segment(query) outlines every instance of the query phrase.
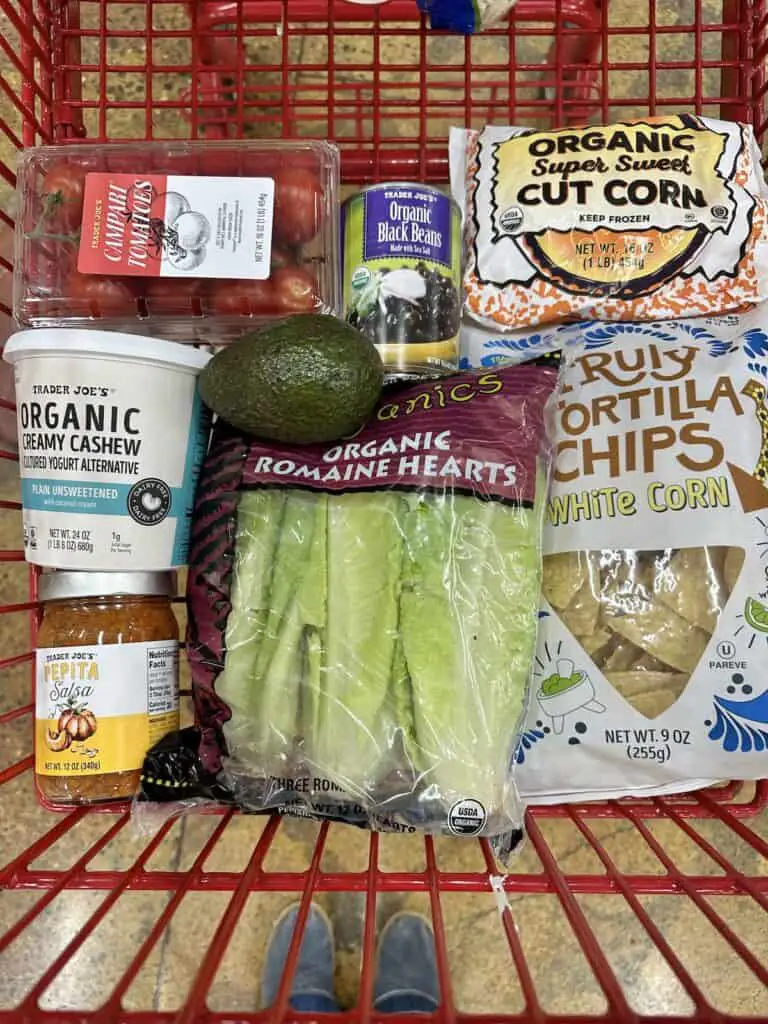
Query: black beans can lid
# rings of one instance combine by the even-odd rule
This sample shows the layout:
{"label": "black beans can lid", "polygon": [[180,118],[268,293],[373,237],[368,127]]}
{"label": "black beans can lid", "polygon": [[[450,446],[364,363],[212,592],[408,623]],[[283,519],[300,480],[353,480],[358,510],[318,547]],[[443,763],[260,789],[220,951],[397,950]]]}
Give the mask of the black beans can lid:
{"label": "black beans can lid", "polygon": [[176,594],[176,578],[173,572],[112,572],[59,571],[45,573],[40,576],[38,584],[39,597],[43,602],[73,598],[126,596],[171,597]]}

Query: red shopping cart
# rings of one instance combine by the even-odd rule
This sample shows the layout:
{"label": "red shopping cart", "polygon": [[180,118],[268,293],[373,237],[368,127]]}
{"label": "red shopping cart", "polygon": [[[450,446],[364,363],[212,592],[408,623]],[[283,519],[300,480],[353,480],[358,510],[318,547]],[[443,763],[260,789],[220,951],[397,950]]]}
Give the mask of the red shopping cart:
{"label": "red shopping cart", "polygon": [[[377,918],[402,906],[425,910],[434,922],[442,995],[438,1020],[659,1022],[671,1018],[717,1022],[768,1018],[768,784],[723,786],[688,796],[534,809],[528,816],[529,844],[502,879],[486,843],[369,834],[326,824],[240,816],[228,811],[160,823],[150,839],[134,835],[126,807],[53,814],[36,805],[32,781],[30,672],[37,614],[35,579],[22,560],[16,458],[9,444],[0,455],[0,1022],[216,1024],[304,1019],[287,1006],[301,931],[312,899],[345,913],[339,974],[349,1008],[338,1019],[370,1021]],[[447,180],[446,132],[451,124],[519,123],[543,126],[684,110],[748,121],[765,137],[768,12],[762,0],[521,0],[508,23],[467,39],[429,33],[411,0],[371,7],[333,0],[243,0],[239,2],[0,0],[0,231],[13,228],[14,150],[27,145],[88,139],[280,136],[332,138],[341,145],[345,183],[401,178]],[[258,961],[271,923],[283,905],[300,899],[299,924],[275,1006],[258,1011]],[[0,254],[0,285],[7,285],[13,267],[8,244]],[[7,396],[0,399],[0,417],[14,410]],[[0,311],[10,317],[6,287]]]}

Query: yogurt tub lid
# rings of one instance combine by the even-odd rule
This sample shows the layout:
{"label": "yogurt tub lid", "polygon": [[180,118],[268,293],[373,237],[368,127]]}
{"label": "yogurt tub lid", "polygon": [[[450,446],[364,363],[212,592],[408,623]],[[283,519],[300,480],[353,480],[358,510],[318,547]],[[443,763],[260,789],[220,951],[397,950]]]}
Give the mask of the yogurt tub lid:
{"label": "yogurt tub lid", "polygon": [[39,577],[38,590],[40,600],[44,602],[48,601],[82,597],[106,597],[120,595],[174,597],[176,592],[176,581],[175,574],[171,572],[100,572],[78,571],[58,571],[45,573]]}
{"label": "yogurt tub lid", "polygon": [[41,328],[16,332],[8,340],[3,351],[3,358],[11,363],[28,356],[56,355],[60,354],[106,356],[129,359],[144,363],[154,363],[196,371],[202,370],[211,358],[211,354],[189,345],[129,333],[73,328]]}

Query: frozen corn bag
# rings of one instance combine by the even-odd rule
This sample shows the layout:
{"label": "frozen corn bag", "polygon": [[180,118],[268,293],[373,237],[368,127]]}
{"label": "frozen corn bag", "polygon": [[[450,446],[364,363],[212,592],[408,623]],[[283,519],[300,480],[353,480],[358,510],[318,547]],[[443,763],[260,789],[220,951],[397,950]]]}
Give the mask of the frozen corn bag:
{"label": "frozen corn bag", "polygon": [[681,114],[602,126],[541,131],[527,128],[488,126],[479,131],[454,129],[451,134],[451,177],[453,194],[464,210],[466,264],[464,278],[466,311],[482,327],[507,330],[576,318],[647,321],[719,314],[761,301],[768,295],[768,193],[762,171],[760,154],[751,126]]}

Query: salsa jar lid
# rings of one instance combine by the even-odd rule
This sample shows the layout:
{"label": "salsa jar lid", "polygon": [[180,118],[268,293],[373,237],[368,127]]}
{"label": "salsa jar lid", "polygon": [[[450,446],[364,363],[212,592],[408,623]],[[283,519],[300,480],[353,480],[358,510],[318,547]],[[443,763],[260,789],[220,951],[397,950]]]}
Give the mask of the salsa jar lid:
{"label": "salsa jar lid", "polygon": [[176,595],[176,578],[173,572],[99,572],[77,571],[55,571],[41,574],[38,583],[38,595],[42,602],[72,598],[125,596],[172,597]]}

